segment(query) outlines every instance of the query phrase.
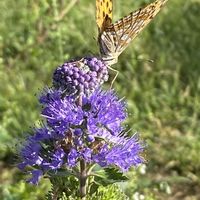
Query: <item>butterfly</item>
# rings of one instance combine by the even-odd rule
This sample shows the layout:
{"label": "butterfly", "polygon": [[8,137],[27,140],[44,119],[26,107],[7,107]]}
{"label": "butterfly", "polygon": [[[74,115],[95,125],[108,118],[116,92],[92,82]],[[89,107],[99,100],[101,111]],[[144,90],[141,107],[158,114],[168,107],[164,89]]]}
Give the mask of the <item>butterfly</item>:
{"label": "butterfly", "polygon": [[113,5],[112,0],[96,0],[96,21],[98,28],[99,33],[98,38],[98,42],[99,44],[101,57],[108,66],[115,64],[118,60],[118,56],[126,49],[129,44],[143,29],[156,15],[160,10],[163,5],[168,1],[166,0],[157,0],[143,8],[141,8],[133,12],[114,23],[112,23],[112,15]]}

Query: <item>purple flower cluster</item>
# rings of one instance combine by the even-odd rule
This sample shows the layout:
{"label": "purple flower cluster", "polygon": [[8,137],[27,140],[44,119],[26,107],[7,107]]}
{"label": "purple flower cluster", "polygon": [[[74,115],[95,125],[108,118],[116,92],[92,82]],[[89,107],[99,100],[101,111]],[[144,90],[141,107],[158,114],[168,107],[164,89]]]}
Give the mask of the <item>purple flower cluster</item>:
{"label": "purple flower cluster", "polygon": [[116,96],[112,91],[106,92],[100,90],[96,90],[90,97],[84,96],[81,97],[81,105],[78,104],[78,100],[70,96],[67,96],[61,99],[61,92],[57,90],[47,90],[40,98],[40,103],[43,104],[42,116],[46,119],[48,125],[56,130],[58,138],[59,137],[65,136],[65,131],[74,127],[79,128],[83,128],[87,129],[87,134],[92,135],[96,137],[101,137],[101,136],[109,138],[110,135],[115,135],[119,134],[122,130],[121,122],[126,119],[126,109],[124,100],[119,100]]}
{"label": "purple flower cluster", "polygon": [[107,91],[103,91],[99,89],[100,85],[109,78],[106,65],[100,60],[96,58],[84,58],[78,61],[68,62],[57,68],[53,76],[53,88],[45,90],[41,95],[39,100],[43,107],[41,113],[45,120],[43,127],[34,129],[33,135],[29,136],[20,152],[21,162],[18,167],[22,170],[34,169],[29,173],[33,175],[28,181],[36,185],[43,174],[53,170],[57,172],[61,169],[69,170],[73,170],[80,160],[84,160],[86,164],[97,164],[103,167],[107,167],[114,166],[119,168],[123,171],[127,171],[132,166],[136,166],[145,160],[139,155],[143,151],[144,146],[135,135],[130,138],[127,135],[122,124],[127,116],[125,102],[117,97],[115,93],[111,90]]}
{"label": "purple flower cluster", "polygon": [[89,96],[82,96],[76,99],[71,96],[60,97],[61,91],[49,89],[40,97],[40,101],[43,105],[42,115],[46,120],[47,124],[43,127],[35,130],[33,135],[29,137],[21,152],[22,161],[18,166],[23,169],[29,166],[36,168],[36,170],[31,171],[32,177],[28,182],[37,183],[42,174],[50,170],[69,169],[73,169],[80,160],[83,159],[89,164],[96,163],[103,167],[110,166],[117,166],[123,171],[128,170],[132,165],[136,166],[144,161],[142,157],[139,155],[143,150],[143,145],[136,136],[129,138],[125,135],[122,123],[126,118],[126,104],[115,95],[113,91],[105,91],[97,90]]}
{"label": "purple flower cluster", "polygon": [[53,76],[53,84],[58,90],[58,88],[65,92],[67,95],[71,95],[71,94],[75,95],[84,94],[89,94],[95,90],[95,89],[100,87],[104,82],[108,80],[108,74],[107,67],[102,60],[93,57],[91,58],[83,58],[80,60],[68,62],[65,63],[56,69]]}

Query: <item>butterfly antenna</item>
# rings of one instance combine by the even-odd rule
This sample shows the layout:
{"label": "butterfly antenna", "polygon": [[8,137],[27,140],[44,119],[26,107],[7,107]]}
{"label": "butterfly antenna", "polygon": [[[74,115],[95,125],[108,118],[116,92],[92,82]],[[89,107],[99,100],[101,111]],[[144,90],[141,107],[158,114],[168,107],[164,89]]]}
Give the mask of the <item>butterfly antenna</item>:
{"label": "butterfly antenna", "polygon": [[110,89],[112,89],[112,87],[119,73],[119,71],[115,69],[111,68],[113,67],[108,66],[108,68],[116,73],[112,81],[111,82]]}
{"label": "butterfly antenna", "polygon": [[139,58],[136,60],[143,61],[153,63],[154,63],[154,60],[150,59],[145,59]]}

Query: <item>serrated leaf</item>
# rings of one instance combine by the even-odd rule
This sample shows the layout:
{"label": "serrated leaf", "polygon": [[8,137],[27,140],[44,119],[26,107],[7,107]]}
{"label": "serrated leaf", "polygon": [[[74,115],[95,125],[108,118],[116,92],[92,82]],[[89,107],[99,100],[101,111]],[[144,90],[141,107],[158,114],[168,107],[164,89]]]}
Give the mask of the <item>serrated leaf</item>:
{"label": "serrated leaf", "polygon": [[93,175],[95,176],[94,180],[96,184],[106,186],[110,184],[117,183],[115,182],[127,181],[128,179],[124,174],[117,169],[115,168],[105,168],[102,170],[98,171]]}
{"label": "serrated leaf", "polygon": [[106,168],[104,169],[106,173],[106,174],[108,177],[109,178],[115,180],[125,181],[128,180],[128,176],[127,178],[122,172],[115,168]]}

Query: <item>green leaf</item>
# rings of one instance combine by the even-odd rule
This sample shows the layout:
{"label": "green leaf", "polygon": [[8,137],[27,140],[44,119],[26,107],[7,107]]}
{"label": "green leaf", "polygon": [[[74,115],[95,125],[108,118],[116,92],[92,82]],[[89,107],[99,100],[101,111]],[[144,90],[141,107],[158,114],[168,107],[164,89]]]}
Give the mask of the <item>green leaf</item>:
{"label": "green leaf", "polygon": [[58,177],[59,176],[54,176],[50,179],[52,186],[51,192],[50,190],[49,193],[50,196],[55,195],[60,198],[64,195],[63,194],[64,192],[67,197],[72,196],[74,197],[78,195],[78,190],[79,184],[78,179],[73,176],[70,176],[66,177],[62,176]]}
{"label": "green leaf", "polygon": [[103,168],[105,169],[95,172],[94,176],[95,176],[94,180],[97,184],[101,185],[106,186],[110,184],[117,183],[115,182],[127,181],[128,179],[124,174],[117,169],[115,168]]}
{"label": "green leaf", "polygon": [[115,180],[125,181],[129,179],[125,176],[125,174],[124,176],[122,172],[115,168],[105,168],[105,171],[108,177],[109,178]]}
{"label": "green leaf", "polygon": [[91,195],[98,191],[99,185],[94,182],[93,182],[89,188],[89,195]]}

